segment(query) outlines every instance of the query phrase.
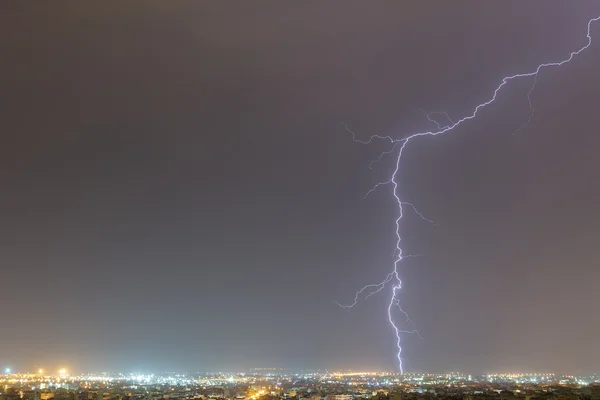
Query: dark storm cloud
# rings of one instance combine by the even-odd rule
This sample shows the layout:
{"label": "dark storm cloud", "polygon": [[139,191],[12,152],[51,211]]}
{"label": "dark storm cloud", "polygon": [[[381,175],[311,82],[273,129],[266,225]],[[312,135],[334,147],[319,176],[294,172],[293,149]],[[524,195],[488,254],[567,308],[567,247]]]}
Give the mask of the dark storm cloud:
{"label": "dark storm cloud", "polygon": [[[385,315],[386,296],[372,298],[348,314],[331,303],[351,298],[356,288],[384,278],[392,260],[394,207],[384,188],[363,202],[361,198],[374,182],[384,179],[392,166],[384,162],[371,172],[367,161],[384,148],[352,144],[340,121],[365,135],[375,132],[399,136],[427,125],[419,109],[444,110],[458,117],[489,96],[503,75],[530,70],[540,62],[558,59],[584,44],[586,22],[600,11],[595,2],[497,2],[251,2],[237,3],[161,2],[35,3],[6,1],[0,10],[1,153],[0,183],[3,328],[0,338],[1,361],[26,370],[33,365],[69,365],[84,370],[206,370],[260,366],[394,368],[394,343]],[[400,175],[404,196],[440,225],[434,229],[409,215],[403,228],[406,252],[424,254],[403,266],[403,301],[425,340],[406,337],[405,353],[409,370],[596,370],[600,325],[596,317],[598,269],[598,137],[593,130],[600,122],[595,106],[600,47],[596,44],[566,67],[542,73],[534,98],[536,113],[530,125],[516,136],[509,135],[527,119],[527,82],[516,82],[502,92],[497,103],[454,134],[411,143]]]}

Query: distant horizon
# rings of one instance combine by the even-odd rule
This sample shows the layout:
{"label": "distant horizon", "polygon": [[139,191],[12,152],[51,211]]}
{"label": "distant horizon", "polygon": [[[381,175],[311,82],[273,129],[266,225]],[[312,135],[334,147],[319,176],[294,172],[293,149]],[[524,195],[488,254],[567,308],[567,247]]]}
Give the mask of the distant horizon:
{"label": "distant horizon", "polygon": [[[570,372],[566,371],[560,372],[542,371],[506,372],[480,372],[458,371],[433,371],[429,372],[425,371],[406,371],[403,373],[396,371],[385,370],[375,371],[376,370],[368,371],[356,369],[314,368],[305,368],[295,369],[294,368],[283,368],[261,369],[250,368],[246,370],[229,370],[225,369],[217,370],[190,370],[186,371],[182,370],[161,371],[137,370],[125,371],[127,370],[82,371],[76,370],[72,371],[68,370],[62,375],[71,376],[110,375],[121,375],[125,377],[134,376],[163,375],[176,374],[174,375],[214,374],[232,375],[255,374],[262,374],[266,375],[279,372],[295,375],[314,373],[319,374],[339,374],[344,375],[348,374],[363,375],[448,375],[481,376],[546,376],[550,375],[555,376],[587,376],[600,375],[600,371],[594,372]],[[30,370],[13,370],[12,367],[10,372],[6,374],[6,370],[1,375],[17,375],[24,374],[46,376],[61,376],[60,369],[52,370],[53,369],[45,370],[41,373],[35,369]]]}

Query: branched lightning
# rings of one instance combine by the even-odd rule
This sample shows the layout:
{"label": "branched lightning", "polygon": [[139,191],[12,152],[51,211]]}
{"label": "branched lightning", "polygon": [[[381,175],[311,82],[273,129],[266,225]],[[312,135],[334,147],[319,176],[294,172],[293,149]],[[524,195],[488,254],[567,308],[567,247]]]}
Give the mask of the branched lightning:
{"label": "branched lightning", "polygon": [[352,304],[343,305],[336,301],[334,302],[338,305],[343,308],[351,308],[355,306],[359,301],[361,296],[364,292],[368,292],[365,299],[372,295],[377,293],[384,289],[385,285],[392,280],[394,276],[394,272],[390,272],[382,282],[375,284],[370,284],[365,286],[356,292],[354,300]]}
{"label": "branched lightning", "polygon": [[[451,118],[448,113],[444,112],[428,112],[424,110],[420,110],[425,114],[425,116],[428,120],[436,125],[438,129],[443,129],[455,123]],[[435,115],[439,115],[444,116],[449,123],[450,124],[441,124],[438,120],[434,118]]]}
{"label": "branched lightning", "polygon": [[[474,108],[472,113],[457,120],[453,120],[447,113],[439,112],[424,112],[427,119],[436,125],[437,130],[413,133],[403,138],[395,139],[390,136],[372,135],[366,140],[358,139],[356,134],[345,125],[346,130],[351,133],[354,141],[361,144],[370,144],[377,140],[387,141],[392,145],[390,149],[380,154],[378,158],[370,163],[370,167],[387,155],[397,152],[394,169],[389,179],[373,186],[367,193],[365,198],[382,186],[391,185],[393,189],[392,192],[398,208],[398,215],[395,222],[396,245],[394,255],[393,270],[379,283],[366,285],[356,293],[353,304],[344,305],[335,303],[344,308],[352,308],[359,302],[362,295],[366,294],[365,299],[382,291],[388,283],[392,282],[391,296],[387,309],[388,319],[396,335],[397,355],[399,370],[403,374],[403,366],[401,338],[402,333],[419,334],[416,330],[403,330],[394,317],[394,310],[404,315],[406,319],[403,324],[412,323],[408,315],[402,308],[398,297],[402,284],[398,268],[400,262],[410,256],[402,254],[401,239],[401,221],[404,215],[404,207],[408,206],[422,219],[435,225],[433,221],[424,217],[415,207],[412,203],[407,203],[401,199],[397,178],[403,153],[408,143],[417,138],[424,136],[435,136],[452,131],[466,122],[475,119],[479,111],[495,102],[499,91],[510,82],[519,78],[533,78],[533,83],[527,94],[530,109],[529,118],[514,134],[523,129],[533,119],[534,109],[531,97],[538,82],[538,75],[543,69],[551,67],[558,67],[570,62],[576,56],[590,47],[592,43],[591,28],[593,23],[600,20],[600,16],[589,20],[587,24],[587,41],[585,45],[577,50],[570,53],[568,57],[562,60],[538,65],[533,71],[504,77],[494,91],[488,100],[479,104]],[[446,120],[442,123],[436,116],[443,116]]]}
{"label": "branched lightning", "polygon": [[527,96],[530,112],[527,120],[514,132],[513,131],[513,135],[515,135],[525,128],[531,121],[533,118],[535,110],[533,106],[532,99],[531,95],[532,97],[533,91],[534,91],[537,84],[537,80],[538,76],[537,73],[534,77],[532,86],[531,87],[527,94]]}
{"label": "branched lightning", "polygon": [[423,220],[433,225],[433,226],[437,226],[437,224],[432,220],[427,218],[411,203],[406,202],[402,202],[402,204],[411,207],[414,212],[418,216]]}

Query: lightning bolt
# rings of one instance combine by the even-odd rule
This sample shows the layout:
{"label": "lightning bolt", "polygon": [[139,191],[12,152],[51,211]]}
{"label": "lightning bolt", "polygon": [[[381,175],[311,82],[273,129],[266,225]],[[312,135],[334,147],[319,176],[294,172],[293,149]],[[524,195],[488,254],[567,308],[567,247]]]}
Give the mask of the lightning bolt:
{"label": "lightning bolt", "polygon": [[[403,330],[394,317],[394,309],[407,317],[403,324],[412,323],[407,313],[401,307],[398,295],[402,287],[402,281],[399,274],[399,263],[409,256],[403,254],[401,243],[401,221],[404,215],[404,207],[408,205],[419,217],[432,224],[436,224],[431,220],[426,218],[417,210],[413,204],[403,201],[399,193],[399,186],[396,179],[398,174],[403,153],[409,143],[417,138],[425,136],[435,136],[453,131],[466,122],[476,118],[479,111],[495,102],[499,91],[512,81],[523,78],[533,78],[533,83],[527,94],[530,111],[529,118],[514,134],[522,130],[533,118],[534,111],[532,96],[538,81],[538,76],[542,70],[551,67],[559,67],[571,61],[578,55],[590,47],[592,43],[591,29],[593,23],[600,20],[600,16],[589,20],[587,24],[587,41],[584,46],[570,53],[568,57],[558,61],[539,64],[533,71],[507,76],[503,78],[488,100],[475,106],[472,113],[457,120],[453,120],[447,113],[439,112],[426,112],[422,110],[428,120],[436,125],[436,130],[413,133],[401,139],[394,138],[390,136],[372,135],[366,140],[358,139],[357,135],[346,126],[346,130],[351,133],[354,142],[367,145],[379,140],[388,141],[392,148],[384,152],[375,160],[371,162],[370,167],[375,163],[380,161],[387,155],[397,152],[394,169],[389,179],[383,182],[378,183],[367,193],[365,198],[374,191],[383,186],[391,185],[393,196],[397,205],[398,215],[395,221],[396,227],[395,231],[396,237],[395,258],[392,271],[381,282],[364,286],[355,294],[354,303],[344,305],[334,302],[342,307],[350,309],[358,303],[362,295],[366,293],[365,299],[384,290],[387,284],[392,282],[391,294],[387,309],[388,320],[395,333],[397,350],[396,354],[400,373],[404,372],[403,366],[401,336],[405,333],[410,333],[420,334],[415,330]],[[439,116],[444,117],[444,122],[440,122]]]}
{"label": "lightning bolt", "polygon": [[[446,128],[455,123],[451,118],[448,113],[444,112],[428,112],[422,109],[421,111],[424,113],[426,118],[431,122],[435,124],[436,124],[438,129],[442,129]],[[449,123],[450,124],[442,124],[433,116],[438,115],[444,116]]]}

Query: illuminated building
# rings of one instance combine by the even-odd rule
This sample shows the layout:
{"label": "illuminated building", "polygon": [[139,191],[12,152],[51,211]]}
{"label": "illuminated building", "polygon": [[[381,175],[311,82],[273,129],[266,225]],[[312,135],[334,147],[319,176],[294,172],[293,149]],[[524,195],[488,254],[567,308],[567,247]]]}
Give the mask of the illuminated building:
{"label": "illuminated building", "polygon": [[353,396],[350,394],[329,394],[326,396],[326,400],[352,400]]}
{"label": "illuminated building", "polygon": [[596,383],[594,383],[590,385],[591,396],[593,400],[600,400],[600,384]]}

